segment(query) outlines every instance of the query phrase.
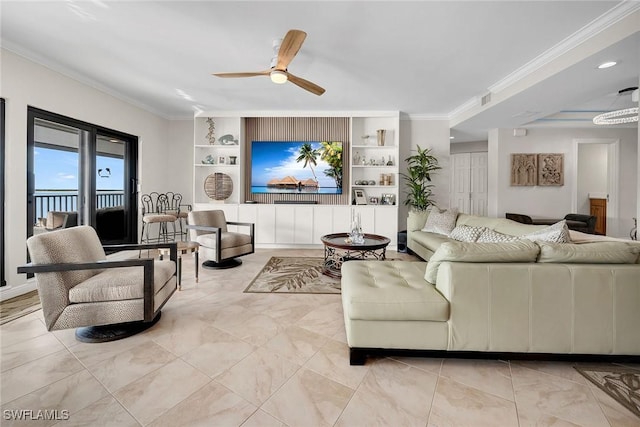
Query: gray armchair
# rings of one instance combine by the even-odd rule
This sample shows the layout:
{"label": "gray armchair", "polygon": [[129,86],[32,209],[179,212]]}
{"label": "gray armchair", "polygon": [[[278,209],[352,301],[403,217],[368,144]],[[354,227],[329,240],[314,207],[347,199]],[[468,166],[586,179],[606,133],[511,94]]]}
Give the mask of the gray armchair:
{"label": "gray armchair", "polygon": [[[227,222],[223,210],[209,210],[205,211],[193,211],[188,214],[188,227],[190,234],[190,240],[199,243],[200,258],[208,260],[201,265],[205,268],[216,269],[237,267],[243,262],[238,257],[254,253],[254,223]],[[230,232],[227,225],[233,225],[248,228],[249,233]]]}
{"label": "gray armchair", "polygon": [[48,330],[76,328],[76,339],[85,342],[102,342],[125,338],[146,329],[156,323],[160,317],[160,310],[176,290],[177,280],[177,243],[105,246],[110,250],[148,249],[162,247],[170,247],[170,260],[156,261],[150,258],[139,258],[119,260],[107,260],[104,249],[94,229],[88,226],[80,226],[32,236],[26,241],[32,263],[18,268],[18,273],[35,273],[39,296],[42,304],[45,323]]}

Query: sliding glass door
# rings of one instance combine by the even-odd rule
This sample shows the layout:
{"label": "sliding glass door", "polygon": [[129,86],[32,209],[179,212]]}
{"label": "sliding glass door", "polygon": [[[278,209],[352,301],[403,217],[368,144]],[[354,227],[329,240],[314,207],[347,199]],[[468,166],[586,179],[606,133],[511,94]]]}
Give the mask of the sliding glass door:
{"label": "sliding glass door", "polygon": [[137,242],[137,199],[136,195],[137,159],[137,137],[29,107],[28,122],[28,154],[27,236],[77,225],[90,225],[95,228],[102,242],[106,244]]}

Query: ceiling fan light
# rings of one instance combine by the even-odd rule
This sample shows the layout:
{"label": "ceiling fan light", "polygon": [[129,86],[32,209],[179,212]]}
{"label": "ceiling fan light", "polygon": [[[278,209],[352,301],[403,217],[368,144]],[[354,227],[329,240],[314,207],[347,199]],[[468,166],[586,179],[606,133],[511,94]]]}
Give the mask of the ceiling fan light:
{"label": "ceiling fan light", "polygon": [[279,70],[275,70],[271,71],[270,76],[272,82],[278,84],[283,84],[287,82],[288,78],[287,74],[283,71]]}
{"label": "ceiling fan light", "polygon": [[593,119],[593,123],[597,125],[610,125],[630,123],[638,121],[638,107],[634,107],[625,109],[607,112],[596,116]]}

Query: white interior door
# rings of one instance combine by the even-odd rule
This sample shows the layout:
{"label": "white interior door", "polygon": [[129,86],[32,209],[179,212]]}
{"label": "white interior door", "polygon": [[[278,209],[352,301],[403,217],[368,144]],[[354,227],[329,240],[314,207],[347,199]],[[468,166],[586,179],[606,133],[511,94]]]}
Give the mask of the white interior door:
{"label": "white interior door", "polygon": [[470,206],[471,178],[471,153],[459,153],[450,156],[451,168],[451,177],[450,208],[458,208],[458,211],[464,213],[471,213]]}
{"label": "white interior door", "polygon": [[488,152],[480,152],[478,153],[470,153],[470,174],[471,178],[470,189],[470,213],[474,215],[485,216],[487,215],[488,186]]}

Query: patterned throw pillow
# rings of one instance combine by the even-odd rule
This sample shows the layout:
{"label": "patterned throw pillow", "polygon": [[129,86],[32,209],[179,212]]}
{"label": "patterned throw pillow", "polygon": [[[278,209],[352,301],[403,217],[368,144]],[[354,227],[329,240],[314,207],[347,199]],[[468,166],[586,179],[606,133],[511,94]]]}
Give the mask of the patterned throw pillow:
{"label": "patterned throw pillow", "polygon": [[448,236],[454,228],[458,214],[458,209],[456,208],[442,211],[435,207],[433,207],[430,212],[422,231],[446,235]]}
{"label": "patterned throw pillow", "polygon": [[455,240],[465,242],[476,242],[479,237],[487,227],[478,227],[463,225],[459,225],[454,228],[450,233],[449,237]]}
{"label": "patterned throw pillow", "polygon": [[491,229],[487,228],[481,234],[478,238],[477,242],[489,243],[493,243],[508,242],[519,240],[520,239],[516,236],[509,235],[497,232]]}
{"label": "patterned throw pillow", "polygon": [[555,243],[571,243],[569,232],[566,222],[566,220],[562,220],[550,226],[528,234],[519,237],[533,241],[539,241]]}

